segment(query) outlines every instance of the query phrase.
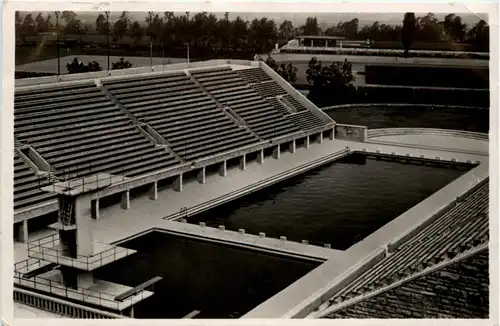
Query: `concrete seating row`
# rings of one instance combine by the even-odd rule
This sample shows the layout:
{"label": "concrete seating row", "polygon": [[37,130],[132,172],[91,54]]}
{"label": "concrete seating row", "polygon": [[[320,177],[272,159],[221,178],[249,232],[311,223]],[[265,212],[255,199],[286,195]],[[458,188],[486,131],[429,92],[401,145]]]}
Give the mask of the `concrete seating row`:
{"label": "concrete seating row", "polygon": [[488,208],[489,192],[489,181],[485,183],[475,190],[446,213],[435,220],[406,243],[398,247],[395,251],[341,290],[330,299],[330,303],[336,304],[346,300],[378,289],[433,266],[438,263],[448,260],[481,244],[487,243],[489,238]]}
{"label": "concrete seating row", "polygon": [[281,95],[287,95],[287,92],[278,84],[274,81],[270,81],[268,82],[264,82],[256,84],[253,84],[252,87],[264,98],[271,97],[275,97]]}
{"label": "concrete seating row", "polygon": [[295,110],[299,112],[302,111],[306,111],[307,109],[305,106],[292,96],[290,95],[286,95],[284,96],[283,97],[284,101],[285,101],[295,108]]}
{"label": "concrete seating row", "polygon": [[53,194],[42,191],[39,189],[49,184],[49,179],[45,176],[39,176],[24,160],[20,158],[16,151],[14,151],[14,210],[25,208],[36,205],[55,200],[56,196]]}
{"label": "concrete seating row", "polygon": [[470,256],[404,283],[396,287],[372,296],[367,297],[339,309],[324,318],[488,318],[489,314],[489,250],[484,250],[471,256]]}
{"label": "concrete seating row", "polygon": [[316,116],[310,111],[306,110],[308,111],[302,111],[292,114],[288,115],[287,118],[288,119],[303,130],[308,130],[320,127],[324,125],[325,124],[321,119]]}
{"label": "concrete seating row", "polygon": [[269,97],[271,98],[267,98],[266,101],[273,105],[279,112],[286,116],[292,113],[292,111],[288,108],[281,102],[275,97]]}
{"label": "concrete seating row", "polygon": [[480,140],[489,140],[489,135],[485,133],[474,132],[459,130],[438,129],[432,128],[382,128],[380,129],[371,129],[367,131],[367,136],[370,138],[385,136],[398,135],[431,135],[446,136],[450,136],[473,139]]}
{"label": "concrete seating row", "polygon": [[[38,102],[33,102],[31,94],[24,92],[18,96],[19,100],[15,104],[15,135],[21,142],[29,144],[55,169],[56,176],[64,177],[70,174],[74,176],[84,176],[99,172],[103,172],[128,176],[134,176],[171,166],[181,162],[164,149],[156,147],[133,126],[129,118],[115,105],[95,86],[95,85],[75,86],[77,92],[81,92],[85,96],[75,95],[75,89],[68,87],[62,89],[54,88],[46,92],[59,94],[56,98],[46,98],[43,110],[38,106]],[[60,96],[65,101],[57,101]]]}
{"label": "concrete seating row", "polygon": [[299,129],[290,122],[286,120],[280,112],[268,103],[235,72],[231,71],[219,71],[197,72],[193,71],[192,74],[218,102],[229,107],[245,121],[254,132],[264,139],[269,139],[299,131]]}
{"label": "concrete seating row", "polygon": [[246,82],[250,84],[255,83],[259,83],[265,81],[271,81],[272,79],[268,74],[259,67],[257,68],[253,68],[237,70],[237,72]]}
{"label": "concrete seating row", "polygon": [[148,85],[144,87],[133,78],[114,83],[109,86],[105,81],[103,84],[112,96],[140,121],[146,122],[167,141],[170,148],[184,159],[190,161],[219,152],[235,149],[258,141],[257,137],[253,136],[249,130],[241,128],[218,107],[216,102],[201,88],[185,74],[160,74],[156,79],[147,79]]}

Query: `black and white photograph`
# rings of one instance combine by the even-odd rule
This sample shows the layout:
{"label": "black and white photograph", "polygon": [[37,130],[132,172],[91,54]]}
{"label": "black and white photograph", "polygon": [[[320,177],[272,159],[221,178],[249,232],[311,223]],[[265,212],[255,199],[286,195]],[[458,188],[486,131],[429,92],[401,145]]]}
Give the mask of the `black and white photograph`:
{"label": "black and white photograph", "polygon": [[9,325],[18,325],[18,319],[51,326],[63,319],[120,319],[133,325],[155,319],[182,320],[302,319],[304,323],[320,319],[473,319],[471,326],[498,324],[498,3],[454,4],[364,4],[350,5],[274,3],[218,4],[176,3],[107,5],[5,2],[3,16],[3,93],[1,115],[2,197],[2,320]]}

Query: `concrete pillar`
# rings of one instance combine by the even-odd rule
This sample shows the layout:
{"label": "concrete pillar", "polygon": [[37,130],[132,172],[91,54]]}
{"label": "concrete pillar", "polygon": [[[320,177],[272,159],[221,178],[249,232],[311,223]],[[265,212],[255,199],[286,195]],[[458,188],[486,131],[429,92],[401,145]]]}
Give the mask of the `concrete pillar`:
{"label": "concrete pillar", "polygon": [[223,161],[221,164],[219,171],[219,175],[224,177],[227,176],[227,161]]}
{"label": "concrete pillar", "polygon": [[157,181],[154,181],[149,187],[149,192],[148,190],[149,195],[149,199],[152,200],[157,200],[158,198],[158,188]]}
{"label": "concrete pillar", "polygon": [[311,39],[311,47],[314,47],[314,41],[315,40]]}
{"label": "concrete pillar", "polygon": [[28,224],[26,219],[18,224],[18,241],[22,243],[27,243],[28,241]]}
{"label": "concrete pillar", "polygon": [[242,170],[246,170],[246,155],[244,155],[240,158],[239,169]]}
{"label": "concrete pillar", "polygon": [[[76,246],[77,254],[85,256],[94,254],[92,231],[91,204],[90,200],[85,196],[78,196],[75,200],[75,221],[78,228],[76,230]],[[124,198],[129,199],[129,194],[127,190],[127,195],[122,195],[122,203]]]}
{"label": "concrete pillar", "polygon": [[308,136],[310,135],[306,136],[305,143],[305,148],[309,148],[310,146],[310,136]]}
{"label": "concrete pillar", "polygon": [[264,149],[260,150],[257,156],[257,163],[262,164],[264,163],[264,150],[262,150]]}
{"label": "concrete pillar", "polygon": [[330,133],[329,138],[330,140],[334,140],[335,136],[335,130],[333,127]]}
{"label": "concrete pillar", "polygon": [[197,177],[197,181],[202,184],[205,184],[206,180],[206,168],[204,167],[202,167],[198,173]]}
{"label": "concrete pillar", "polygon": [[328,40],[325,40],[325,47],[328,47]]}
{"label": "concrete pillar", "polygon": [[131,306],[130,309],[130,316],[129,314],[130,318],[134,318],[134,306]]}
{"label": "concrete pillar", "polygon": [[295,153],[296,149],[296,143],[295,139],[293,140],[292,141],[289,146],[289,152],[291,153]]}
{"label": "concrete pillar", "polygon": [[85,289],[87,289],[94,285],[94,281],[93,272],[86,272],[80,271],[77,275],[77,287]]}
{"label": "concrete pillar", "polygon": [[99,204],[99,197],[91,202],[91,214],[92,218],[97,220],[98,218],[99,220],[100,216],[99,211],[100,213]]}
{"label": "concrete pillar", "polygon": [[280,144],[278,144],[273,151],[273,158],[278,159],[280,158]]}
{"label": "concrete pillar", "polygon": [[180,175],[176,177],[173,187],[174,191],[181,192],[183,189],[183,174],[180,174]]}
{"label": "concrete pillar", "polygon": [[317,142],[318,144],[322,144],[323,142],[323,133],[321,132],[317,137]]}
{"label": "concrete pillar", "polygon": [[130,190],[126,190],[123,194],[122,192],[121,203],[121,208],[124,209],[129,209],[130,207]]}

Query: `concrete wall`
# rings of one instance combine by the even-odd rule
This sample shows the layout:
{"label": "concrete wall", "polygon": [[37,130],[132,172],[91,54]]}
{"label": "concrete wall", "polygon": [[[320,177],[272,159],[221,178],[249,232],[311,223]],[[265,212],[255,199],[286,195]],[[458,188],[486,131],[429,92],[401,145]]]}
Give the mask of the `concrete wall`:
{"label": "concrete wall", "polygon": [[365,126],[350,125],[342,124],[335,124],[335,139],[346,140],[360,142],[365,142],[367,139],[367,127]]}
{"label": "concrete wall", "polygon": [[[345,272],[334,279],[331,283],[326,285],[321,293],[310,298],[285,316],[285,318],[304,318],[311,313],[319,306],[345,287],[346,286],[386,257],[386,252],[385,248],[379,248],[371,254],[360,261],[350,268]],[[322,266],[316,269],[321,272]],[[334,262],[329,261],[328,264],[333,264]]]}

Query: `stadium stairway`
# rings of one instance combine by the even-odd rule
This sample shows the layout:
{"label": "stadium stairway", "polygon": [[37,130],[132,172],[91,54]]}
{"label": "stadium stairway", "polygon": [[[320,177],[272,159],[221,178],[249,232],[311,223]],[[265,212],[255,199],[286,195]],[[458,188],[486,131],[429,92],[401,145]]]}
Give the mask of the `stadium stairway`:
{"label": "stadium stairway", "polygon": [[235,72],[229,67],[192,71],[191,74],[219,103],[230,108],[244,120],[256,134],[263,139],[267,140],[300,131],[300,129],[288,120],[270,104],[268,103]]}
{"label": "stadium stairway", "polygon": [[241,127],[218,107],[217,103],[208,95],[184,72],[165,73],[143,76],[102,81],[103,85],[112,96],[141,122],[145,122],[166,140],[172,150],[186,161],[192,161],[218,153],[232,150],[261,141],[249,130]]}
{"label": "stadium stairway", "polygon": [[135,128],[132,122],[114,103],[109,100],[93,82],[52,88],[42,88],[26,91],[15,91],[14,132],[17,139],[29,145],[48,162],[55,171],[56,176],[64,178],[71,174],[73,177],[89,175],[102,172],[118,175],[135,176],[176,165],[181,162],[162,148],[157,148]]}
{"label": "stadium stairway", "polygon": [[14,151],[14,210],[16,210],[30,207],[47,202],[55,200],[56,196],[53,194],[40,190],[40,188],[49,185],[51,180],[49,179],[48,174],[41,174],[37,173],[30,164],[23,159],[16,148]]}
{"label": "stadium stairway", "polygon": [[291,122],[303,130],[308,130],[323,126],[324,122],[316,116],[301,103],[291,95],[266,73],[261,67],[256,68],[240,69],[236,71],[249,85],[263,97],[265,101],[272,105],[275,109],[285,116]]}
{"label": "stadium stairway", "polygon": [[259,140],[263,140],[259,136],[250,129],[248,123],[235,112],[231,109],[228,107],[225,108],[220,102],[218,102],[216,98],[207,90],[205,88],[201,83],[199,83],[197,79],[191,75],[189,71],[187,71],[187,73],[191,80],[207,94],[217,105],[217,106],[233,120],[235,121],[235,123],[248,129],[255,137],[259,138]]}

